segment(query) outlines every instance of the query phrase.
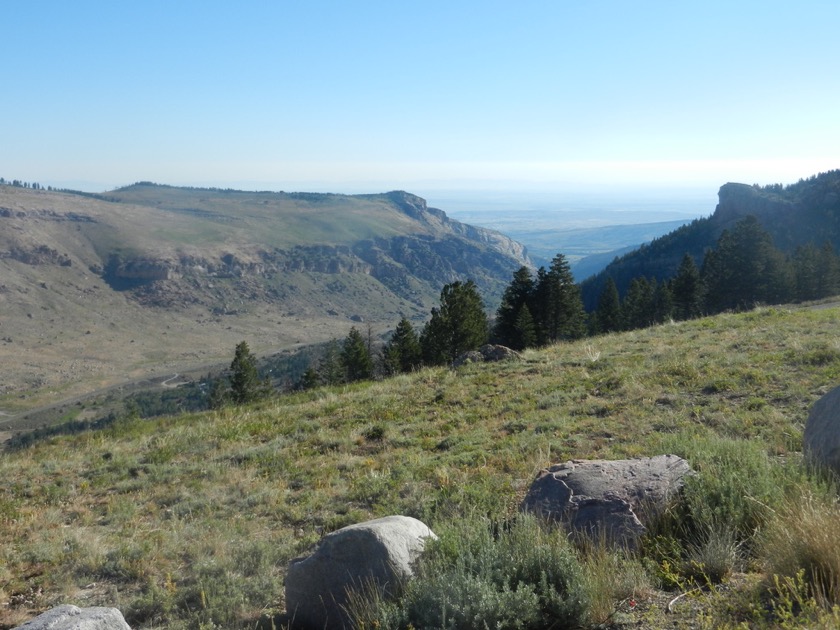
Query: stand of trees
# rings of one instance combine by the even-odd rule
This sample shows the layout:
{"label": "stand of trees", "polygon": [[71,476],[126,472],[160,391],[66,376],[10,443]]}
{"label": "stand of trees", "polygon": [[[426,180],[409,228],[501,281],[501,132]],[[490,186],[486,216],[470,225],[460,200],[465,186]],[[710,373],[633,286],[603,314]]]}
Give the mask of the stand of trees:
{"label": "stand of trees", "polygon": [[720,235],[714,248],[707,251],[699,269],[692,256],[686,253],[674,277],[666,281],[637,277],[632,280],[625,296],[620,299],[614,282],[609,277],[600,293],[597,306],[590,318],[590,333],[637,329],[672,319],[683,320],[730,310],[745,310],[760,304],[775,304],[823,299],[840,293],[840,259],[829,241],[820,247],[813,244],[798,247],[790,257],[774,246],[771,236],[753,216],[748,216]]}
{"label": "stand of trees", "polygon": [[494,341],[517,350],[581,337],[586,333],[585,316],[579,288],[574,282],[569,265],[564,255],[558,254],[553,260],[548,270],[540,267],[534,279],[528,267],[522,267],[515,272],[511,283],[506,289],[497,313],[493,334]]}
{"label": "stand of trees", "polygon": [[465,351],[476,349],[488,341],[489,324],[482,299],[474,282],[469,280],[465,282],[458,281],[443,286],[440,297],[440,305],[432,309],[430,318],[419,334],[408,319],[402,317],[388,343],[377,344],[369,327],[365,338],[356,328],[352,328],[342,344],[335,340],[330,344],[317,366],[312,366],[305,372],[297,387],[305,389],[324,384],[334,385],[413,371],[423,366],[449,364]]}
{"label": "stand of trees", "polygon": [[[720,235],[715,247],[706,252],[700,268],[691,254],[686,252],[674,276],[665,280],[642,277],[633,278],[624,296],[620,296],[615,280],[607,278],[593,312],[585,313],[579,285],[574,283],[567,259],[559,253],[547,268],[540,268],[535,275],[525,266],[515,271],[491,325],[474,281],[448,283],[441,291],[439,305],[431,310],[430,318],[419,332],[407,318],[401,318],[387,343],[375,339],[370,326],[364,334],[353,326],[344,341],[332,340],[317,362],[306,370],[296,386],[302,388],[347,383],[413,371],[423,366],[448,365],[464,352],[476,349],[489,341],[520,350],[594,335],[646,327],[672,320],[683,320],[727,310],[749,309],[756,305],[819,299],[840,293],[840,259],[830,244],[801,246],[790,257],[775,248],[771,238],[754,217],[747,217]],[[211,400],[239,403],[260,399],[271,389],[257,376],[255,360],[243,341],[230,368],[230,387],[211,392]]]}

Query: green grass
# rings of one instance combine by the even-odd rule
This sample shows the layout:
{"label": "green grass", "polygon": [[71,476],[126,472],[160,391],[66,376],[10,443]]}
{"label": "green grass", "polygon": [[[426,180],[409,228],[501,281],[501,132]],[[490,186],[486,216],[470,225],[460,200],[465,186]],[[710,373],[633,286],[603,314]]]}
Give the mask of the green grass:
{"label": "green grass", "polygon": [[[468,365],[458,370],[430,369],[380,382],[313,390],[245,407],[143,421],[125,420],[101,431],[48,439],[0,456],[0,602],[32,602],[0,606],[0,627],[9,627],[58,602],[120,606],[134,628],[253,627],[261,617],[282,612],[284,567],[329,531],[369,518],[399,513],[419,518],[443,535],[477,517],[498,523],[509,521],[539,467],[573,458],[621,458],[673,452],[686,457],[699,473],[635,560],[575,551],[589,603],[583,618],[600,623],[620,613],[653,628],[670,622],[653,603],[628,610],[628,592],[641,601],[652,589],[687,588],[748,573],[764,586],[713,604],[717,623],[734,627],[746,616],[773,626],[773,575],[795,579],[799,568],[806,572],[797,595],[837,604],[832,585],[807,587],[828,569],[809,571],[809,552],[801,551],[782,567],[769,565],[766,538],[788,513],[798,492],[830,506],[831,485],[801,466],[801,436],[810,405],[840,381],[839,311],[777,308],[668,325],[525,352],[521,362]],[[627,562],[621,576],[638,576],[638,591],[625,579],[610,583],[608,567]],[[809,627],[825,608],[817,605],[808,615],[785,622]]]}

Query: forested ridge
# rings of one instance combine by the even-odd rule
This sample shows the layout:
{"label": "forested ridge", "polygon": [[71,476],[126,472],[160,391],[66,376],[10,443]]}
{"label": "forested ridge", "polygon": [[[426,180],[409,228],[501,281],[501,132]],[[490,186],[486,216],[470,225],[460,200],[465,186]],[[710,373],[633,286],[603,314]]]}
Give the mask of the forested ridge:
{"label": "forested ridge", "polygon": [[[789,259],[796,257],[798,248],[821,249],[828,244],[835,251],[840,250],[840,170],[832,170],[786,186],[779,184],[765,186],[728,183],[719,190],[719,202],[712,216],[698,219],[615,260],[600,273],[581,283],[582,296],[587,310],[594,310],[608,279],[613,279],[620,296],[626,295],[634,279],[643,277],[651,281],[662,282],[675,276],[687,253],[698,267],[702,266],[707,252],[717,247],[720,238],[724,231],[732,233],[738,222],[749,216],[755,217],[761,229],[767,233],[773,246]],[[793,292],[788,294],[788,299],[810,299]],[[762,295],[756,301],[766,301]],[[799,257],[809,255],[801,251]]]}

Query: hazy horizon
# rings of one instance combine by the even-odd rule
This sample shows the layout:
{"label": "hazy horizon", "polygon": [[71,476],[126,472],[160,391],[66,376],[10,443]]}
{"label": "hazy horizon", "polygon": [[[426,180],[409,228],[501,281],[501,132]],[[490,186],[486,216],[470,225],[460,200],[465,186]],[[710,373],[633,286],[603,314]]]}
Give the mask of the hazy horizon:
{"label": "hazy horizon", "polygon": [[81,0],[71,3],[48,0],[4,5],[7,28],[2,39],[4,128],[0,176],[98,192],[144,179],[174,185],[356,193],[403,189],[428,197],[428,191],[547,191],[560,194],[607,189],[701,188],[713,195],[724,182],[787,184],[840,166],[839,83],[832,79],[840,52],[840,3],[810,0],[798,3],[732,2],[677,3],[660,0],[630,4],[616,0],[593,3],[484,1],[397,3],[375,0],[344,4],[320,0],[304,3],[247,3],[241,6],[185,0],[176,4],[155,0],[139,5]]}

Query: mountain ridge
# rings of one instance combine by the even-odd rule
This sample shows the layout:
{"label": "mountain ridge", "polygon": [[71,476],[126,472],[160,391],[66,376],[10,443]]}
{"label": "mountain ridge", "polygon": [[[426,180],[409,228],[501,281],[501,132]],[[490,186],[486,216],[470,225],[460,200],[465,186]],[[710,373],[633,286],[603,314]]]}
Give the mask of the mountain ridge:
{"label": "mountain ridge", "polygon": [[829,242],[836,250],[840,250],[840,170],[833,170],[806,178],[788,186],[778,184],[763,186],[729,182],[719,188],[719,200],[714,211],[709,217],[697,219],[688,224],[650,242],[610,263],[603,271],[581,283],[582,294],[588,311],[594,309],[598,296],[609,276],[615,281],[620,293],[624,294],[632,279],[638,277],[654,278],[659,282],[675,275],[684,254],[689,253],[700,267],[706,251],[713,248],[721,234],[746,216],[754,215],[762,226],[772,237],[776,247],[786,253],[792,253],[797,246],[813,242],[818,245]]}
{"label": "mountain ridge", "polygon": [[122,379],[179,371],[191,365],[224,360],[236,343],[247,338],[254,348],[269,351],[341,337],[354,325],[370,325],[375,335],[390,328],[403,316],[416,320],[424,319],[445,283],[471,277],[490,300],[498,298],[514,269],[531,263],[524,247],[490,230],[461,224],[414,195],[401,191],[372,195],[253,192],[179,188],[145,182],[95,195],[0,186],[0,380],[0,409],[16,411],[86,387],[98,388]]}

